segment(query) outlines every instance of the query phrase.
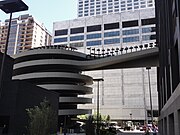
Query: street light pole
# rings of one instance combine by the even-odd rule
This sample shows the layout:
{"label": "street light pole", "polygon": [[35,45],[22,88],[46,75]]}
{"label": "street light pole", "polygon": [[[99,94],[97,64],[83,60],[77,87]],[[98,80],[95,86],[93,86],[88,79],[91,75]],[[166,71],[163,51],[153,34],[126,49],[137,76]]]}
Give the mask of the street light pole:
{"label": "street light pole", "polygon": [[92,80],[97,82],[97,135],[99,135],[99,83],[100,81],[104,81],[104,79],[102,78],[96,78],[98,79],[94,79]]}
{"label": "street light pole", "polygon": [[3,80],[4,66],[6,58],[8,47],[9,38],[11,25],[12,17],[12,13],[22,11],[28,10],[28,6],[21,0],[0,0],[0,9],[6,13],[8,14],[9,12],[10,14],[8,29],[6,41],[5,48],[2,59],[1,63],[0,78],[0,100],[2,96],[2,88]]}
{"label": "street light pole", "polygon": [[149,89],[150,103],[151,112],[151,116],[152,128],[153,126],[153,112],[152,105],[152,101],[151,88],[150,75],[149,70],[152,68],[150,67],[145,68],[147,69],[148,73],[148,79],[149,85]]}
{"label": "street light pole", "polygon": [[6,41],[5,48],[3,55],[1,64],[0,77],[0,98],[1,100],[2,92],[2,86],[3,80],[4,66],[7,52],[8,48],[8,42],[10,33],[11,23],[12,17],[12,13],[10,13],[10,15],[8,29]]}

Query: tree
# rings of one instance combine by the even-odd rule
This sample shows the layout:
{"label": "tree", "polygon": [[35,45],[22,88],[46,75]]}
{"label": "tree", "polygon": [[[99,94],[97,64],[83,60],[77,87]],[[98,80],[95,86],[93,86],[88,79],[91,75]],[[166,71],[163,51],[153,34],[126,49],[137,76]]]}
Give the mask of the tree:
{"label": "tree", "polygon": [[29,117],[29,124],[27,128],[28,132],[29,135],[49,135],[56,132],[57,130],[57,114],[53,109],[50,104],[48,100],[44,99],[43,102],[40,103],[40,106],[36,106],[33,108],[26,109],[27,113]]}

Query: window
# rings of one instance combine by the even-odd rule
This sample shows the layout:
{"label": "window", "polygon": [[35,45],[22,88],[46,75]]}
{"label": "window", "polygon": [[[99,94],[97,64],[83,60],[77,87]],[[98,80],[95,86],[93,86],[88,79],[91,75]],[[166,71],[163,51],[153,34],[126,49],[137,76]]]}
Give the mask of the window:
{"label": "window", "polygon": [[141,5],[146,4],[145,1],[141,1]]}
{"label": "window", "polygon": [[156,24],[156,22],[155,18],[151,18],[149,19],[143,19],[141,20],[142,24],[143,25],[147,25]]}
{"label": "window", "polygon": [[132,20],[134,21],[130,21],[122,22],[122,26],[123,28],[130,27],[138,26],[138,20]]}
{"label": "window", "polygon": [[128,6],[132,6],[132,3],[128,4],[126,5]]}
{"label": "window", "polygon": [[139,9],[139,6],[135,6],[134,9]]}
{"label": "window", "polygon": [[113,39],[108,39],[104,40],[104,44],[106,45],[107,44],[111,44],[120,43],[120,38],[115,38]]}
{"label": "window", "polygon": [[141,8],[145,8],[147,6],[145,5],[141,5]]}
{"label": "window", "polygon": [[70,41],[71,41],[84,40],[84,35],[80,35],[78,36],[74,36],[70,37]]}
{"label": "window", "polygon": [[101,25],[96,25],[92,26],[88,26],[87,28],[87,32],[102,31],[101,30]]}
{"label": "window", "polygon": [[116,23],[104,24],[104,30],[117,29],[119,28],[119,22]]}
{"label": "window", "polygon": [[83,43],[81,42],[77,42],[79,43],[70,43],[70,46],[73,47],[83,47]]}
{"label": "window", "polygon": [[139,3],[134,3],[134,5],[139,5]]}
{"label": "window", "polygon": [[54,43],[65,42],[67,42],[67,37],[63,37],[65,38],[56,38],[54,39]]}
{"label": "window", "polygon": [[133,7],[128,7],[127,10],[131,10],[132,8]]}
{"label": "window", "polygon": [[87,42],[87,46],[90,46],[101,45],[101,40],[96,40],[98,41],[89,41]]}
{"label": "window", "polygon": [[90,9],[93,10],[94,10],[94,6],[90,6]]}
{"label": "window", "polygon": [[156,39],[156,35],[143,35],[142,38],[143,41],[150,40],[155,40]]}
{"label": "window", "polygon": [[98,34],[89,34],[87,35],[87,39],[88,39],[101,38],[101,34],[100,33]]}
{"label": "window", "polygon": [[148,7],[153,7],[153,4],[149,4]]}
{"label": "window", "polygon": [[131,0],[127,0],[127,3],[131,3],[133,1]]}
{"label": "window", "polygon": [[131,30],[123,30],[123,35],[128,35],[139,34],[139,29],[135,29]]}
{"label": "window", "polygon": [[135,42],[139,41],[139,36],[134,36],[136,37],[129,37],[123,38],[123,43],[131,42]]}
{"label": "window", "polygon": [[71,28],[70,32],[71,34],[84,33],[84,27],[81,27],[77,28]]}
{"label": "window", "polygon": [[142,33],[145,33],[156,32],[156,27],[149,27],[145,28],[142,28]]}
{"label": "window", "polygon": [[120,32],[118,31],[114,31],[116,32],[108,32],[104,33],[104,37],[108,37],[119,36],[120,34]]}
{"label": "window", "polygon": [[55,32],[55,36],[67,35],[68,33],[68,29],[64,29],[62,30],[56,30]]}
{"label": "window", "polygon": [[85,7],[84,10],[90,9],[89,8],[89,7]]}

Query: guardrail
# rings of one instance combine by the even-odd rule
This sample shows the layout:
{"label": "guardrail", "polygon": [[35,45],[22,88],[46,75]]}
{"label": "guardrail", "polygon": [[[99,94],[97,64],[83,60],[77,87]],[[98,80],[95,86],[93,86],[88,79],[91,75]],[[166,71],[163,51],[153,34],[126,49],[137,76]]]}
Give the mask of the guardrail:
{"label": "guardrail", "polygon": [[89,47],[89,48],[86,49],[90,52],[87,55],[87,59],[94,59],[107,57],[111,56],[115,56],[124,54],[133,52],[140,51],[146,49],[155,48],[153,47],[158,47],[157,43],[155,42],[151,43],[145,43],[147,44],[136,46],[138,45],[132,46],[121,47],[111,48],[105,48],[107,49],[101,48],[103,49]]}

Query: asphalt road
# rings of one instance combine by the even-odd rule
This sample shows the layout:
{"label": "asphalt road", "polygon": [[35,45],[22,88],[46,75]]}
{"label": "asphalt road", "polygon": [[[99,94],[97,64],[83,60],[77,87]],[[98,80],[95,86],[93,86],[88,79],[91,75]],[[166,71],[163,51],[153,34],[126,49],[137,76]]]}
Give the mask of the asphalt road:
{"label": "asphalt road", "polygon": [[130,133],[125,132],[127,133],[119,133],[116,135],[146,135],[143,133],[138,133],[128,132]]}
{"label": "asphalt road", "polygon": [[[142,131],[124,131],[117,133],[117,135],[144,135],[146,134]],[[150,135],[153,135],[153,133],[150,133]],[[158,133],[156,134],[158,135]]]}
{"label": "asphalt road", "polygon": [[116,134],[118,135],[144,135],[146,134],[142,131],[120,131],[120,132]]}

